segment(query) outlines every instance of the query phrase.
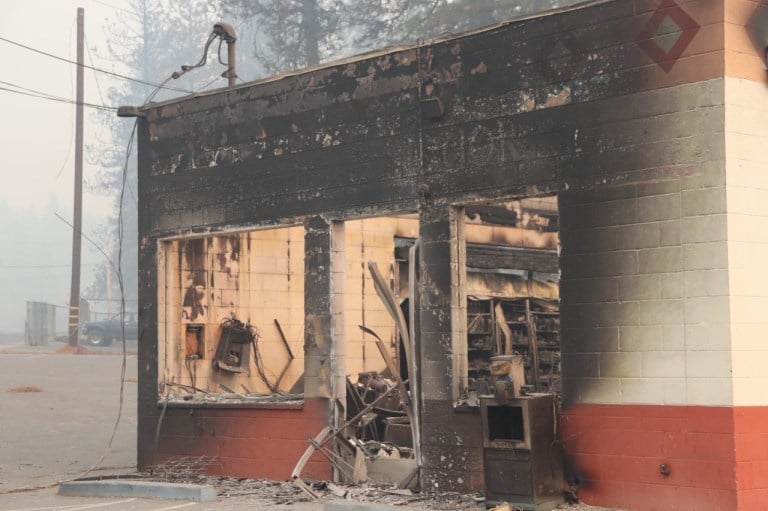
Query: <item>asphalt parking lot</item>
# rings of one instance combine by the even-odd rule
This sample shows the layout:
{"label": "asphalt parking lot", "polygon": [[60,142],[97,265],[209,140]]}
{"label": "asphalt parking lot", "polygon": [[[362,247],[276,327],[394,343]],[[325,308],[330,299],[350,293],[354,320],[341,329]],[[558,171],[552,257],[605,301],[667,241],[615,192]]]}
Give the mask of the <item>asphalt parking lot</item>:
{"label": "asphalt parking lot", "polygon": [[77,476],[99,462],[100,471],[135,470],[136,410],[136,383],[137,369],[134,342],[128,344],[122,414],[112,445],[108,447],[120,407],[121,370],[123,361],[121,344],[98,350],[89,349],[93,354],[83,355],[60,353],[67,345],[58,343],[47,346],[26,346],[22,343],[0,344],[0,436],[0,491],[15,487],[43,485]]}
{"label": "asphalt parking lot", "polygon": [[[310,502],[290,484],[288,489],[299,494],[286,499],[272,498],[285,491],[286,484],[266,481],[258,492],[238,491],[211,502],[123,497],[92,497],[57,495],[59,482],[97,476],[108,477],[136,474],[136,432],[137,372],[136,341],[127,341],[124,358],[122,342],[108,347],[87,347],[84,354],[73,354],[63,342],[45,346],[26,346],[22,342],[0,341],[0,511],[78,511],[82,510],[129,511],[168,511],[180,509],[198,510],[255,511],[270,509],[290,511],[327,511],[340,509],[328,502],[339,498],[332,495],[320,502]],[[418,502],[394,506],[353,500],[342,502],[342,511],[379,511],[395,509],[405,511],[445,509],[483,510],[483,505],[442,505],[443,501],[429,505]],[[121,397],[121,375],[124,360],[125,376],[122,394],[123,404],[120,421],[115,432]],[[602,511],[588,506],[568,506],[569,511]],[[243,483],[234,480],[237,488],[244,490]]]}
{"label": "asphalt parking lot", "polygon": [[44,346],[27,346],[22,342],[0,342],[0,511],[71,511],[104,509],[110,511],[167,511],[181,509],[256,511],[263,509],[281,509],[299,511],[321,511],[325,504],[298,500],[287,505],[264,504],[263,495],[242,495],[220,498],[214,502],[201,502],[123,497],[81,497],[57,495],[58,482],[81,478],[97,463],[98,468],[88,473],[88,477],[133,474],[136,468],[136,428],[137,370],[136,341],[127,341],[125,361],[126,368],[121,417],[113,441],[109,444],[120,408],[122,357],[122,342],[108,347],[88,347],[85,354],[71,354],[63,342]]}

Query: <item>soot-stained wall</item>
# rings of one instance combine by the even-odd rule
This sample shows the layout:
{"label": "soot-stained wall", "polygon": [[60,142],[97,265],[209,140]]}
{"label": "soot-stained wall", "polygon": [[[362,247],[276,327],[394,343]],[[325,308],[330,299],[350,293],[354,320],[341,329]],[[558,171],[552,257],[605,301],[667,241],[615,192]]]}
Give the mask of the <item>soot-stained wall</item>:
{"label": "soot-stained wall", "polygon": [[[140,351],[139,439],[152,439],[158,412],[156,397],[157,366],[156,249],[158,238],[304,222],[307,232],[307,282],[306,359],[324,369],[312,372],[313,388],[332,387],[344,362],[332,358],[333,290],[332,225],[346,219],[418,211],[421,242],[419,296],[422,440],[422,484],[430,489],[477,489],[483,487],[481,434],[478,414],[452,409],[466,374],[465,298],[461,288],[462,223],[455,207],[493,200],[560,193],[571,219],[563,222],[563,240],[572,240],[566,229],[589,230],[644,223],[637,209],[642,197],[662,196],[666,185],[677,194],[718,185],[724,176],[724,0],[615,0],[590,2],[561,12],[515,21],[448,39],[388,50],[230,89],[148,106],[140,123],[139,166],[141,300],[144,335]],[[563,342],[576,354],[584,352],[564,332],[584,332],[594,328],[593,313],[610,316],[619,295],[607,297],[608,306],[585,304],[582,293],[571,293],[573,278],[587,296],[597,296],[605,285],[589,268],[597,263],[590,247],[569,251],[563,275]],[[599,395],[606,382],[588,372],[577,356],[563,362],[569,378],[568,400]],[[614,260],[635,256],[602,256],[606,264],[614,264],[611,277],[637,273],[637,265]],[[618,231],[606,243],[619,243],[633,232]],[[149,463],[152,453],[140,449],[139,464]],[[680,211],[673,212],[652,222],[680,219]],[[624,246],[635,251],[647,248],[642,240]],[[651,275],[669,272],[666,268],[646,267]],[[590,204],[603,209],[596,215]]]}

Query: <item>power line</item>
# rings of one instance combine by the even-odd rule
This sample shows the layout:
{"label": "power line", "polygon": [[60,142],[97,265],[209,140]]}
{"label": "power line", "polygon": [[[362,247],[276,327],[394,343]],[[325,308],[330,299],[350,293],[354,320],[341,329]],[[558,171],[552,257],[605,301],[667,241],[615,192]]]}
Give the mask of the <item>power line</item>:
{"label": "power line", "polygon": [[[72,127],[70,129],[68,138],[68,145],[63,162],[56,176],[55,181],[57,181],[63,172],[69,159],[69,156],[73,146],[74,140]],[[76,23],[76,19],[71,22],[68,40],[68,51],[67,55],[70,59],[72,55],[72,32]],[[73,93],[72,80],[72,67],[68,65],[69,75],[70,97]],[[70,111],[68,125],[71,126],[73,113]]]}
{"label": "power line", "polygon": [[[122,300],[118,298],[113,299],[103,298],[99,298],[83,297],[83,301],[84,300],[91,302],[118,302]],[[138,301],[137,297],[136,299],[132,299],[126,298],[125,301],[128,302],[136,302]]]}
{"label": "power line", "polygon": [[[72,266],[69,264],[65,264],[63,265],[0,265],[0,270],[21,269],[46,269],[65,268],[69,268]],[[98,263],[86,263],[81,266],[98,266]]]}
{"label": "power line", "polygon": [[132,13],[129,10],[103,1],[97,0],[90,0],[90,1],[110,8],[115,10],[122,11],[128,13]]}
{"label": "power line", "polygon": [[[9,86],[20,90],[13,90],[4,88],[0,88],[7,91],[21,93],[21,91],[25,91],[29,93],[28,95],[40,98],[75,104],[77,103],[73,100],[34,89],[29,88],[10,82],[0,80],[0,84]],[[83,103],[82,105],[91,107],[109,110],[116,110],[116,108],[108,106],[104,104],[99,105],[90,103]]]}
{"label": "power line", "polygon": [[[101,87],[99,81],[98,76],[94,70],[94,79],[101,103],[105,104],[104,98]],[[88,53],[89,59],[92,66],[94,63],[93,57],[89,46],[87,43],[88,41],[86,36],[84,36]],[[138,201],[136,195],[131,187],[129,183],[126,183],[133,199],[134,203],[138,204]],[[113,132],[110,129],[110,136],[115,147],[115,149],[119,151],[119,148]]]}
{"label": "power line", "polygon": [[[98,76],[94,69],[94,79],[100,100],[101,100],[101,104],[106,106],[98,78]],[[89,59],[91,63],[91,66],[93,66],[94,62],[92,54],[89,45],[88,47],[88,42],[87,37],[84,36]]]}
{"label": "power line", "polygon": [[[27,96],[70,104],[77,104],[77,101],[50,95],[46,93],[37,91],[31,92],[25,92],[25,90],[18,90],[23,88],[19,86],[11,84],[12,87],[17,87],[17,89],[12,89],[5,87],[0,87],[0,91],[9,92]],[[102,110],[113,111],[117,111],[117,108],[89,103],[84,102],[83,105],[87,107]]]}
{"label": "power line", "polygon": [[67,99],[40,91],[21,86],[13,83],[0,80],[0,84],[6,85],[12,87],[38,95],[44,96],[51,99]]}
{"label": "power line", "polygon": [[84,64],[79,64],[76,62],[47,52],[34,48],[12,40],[0,36],[0,40],[35,53],[37,53],[51,58],[86,68],[115,77],[154,87],[181,92],[188,94],[193,92],[185,89],[162,84],[160,85],[109,71]]}

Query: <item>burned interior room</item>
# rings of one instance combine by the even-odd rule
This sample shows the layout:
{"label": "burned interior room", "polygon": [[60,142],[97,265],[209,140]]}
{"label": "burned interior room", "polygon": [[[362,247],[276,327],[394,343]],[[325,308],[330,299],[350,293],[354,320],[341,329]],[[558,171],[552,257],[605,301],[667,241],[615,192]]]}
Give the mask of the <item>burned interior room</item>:
{"label": "burned interior room", "polygon": [[[302,406],[304,398],[304,311],[305,227],[285,226],[162,241],[160,255],[163,270],[158,285],[167,318],[160,333],[158,401],[181,406]],[[338,264],[332,297],[344,320],[337,323],[336,355],[344,354],[346,401],[339,411],[345,411],[347,461],[332,462],[344,481],[402,482],[403,478],[413,478],[416,458],[414,409],[408,397],[414,393],[415,355],[407,337],[412,335],[412,296],[418,295],[416,271],[419,218],[415,213],[337,221],[332,263]],[[454,244],[460,253],[461,299],[465,316],[464,363],[467,367],[455,405],[480,410],[481,397],[495,396],[500,404],[525,394],[552,394],[556,405],[560,395],[559,293],[557,196],[491,202],[455,208],[457,235]],[[491,442],[505,429],[496,400],[487,408],[494,419],[485,435]],[[523,421],[522,408],[511,408],[521,415],[512,426],[530,448],[529,418]],[[358,449],[368,460],[363,476],[349,469]]]}
{"label": "burned interior room", "polygon": [[514,360],[522,365],[524,378],[520,382],[526,391],[560,394],[559,287],[557,220],[557,197],[549,196],[464,208],[464,251],[468,368],[467,392],[474,396],[493,394],[492,381],[496,375],[492,369],[494,359],[503,363]]}
{"label": "burned interior room", "polygon": [[[163,241],[161,259],[165,267],[159,287],[167,315],[159,351],[162,378],[159,383],[160,401],[215,403],[290,402],[303,400],[304,258],[304,226],[293,226]],[[560,393],[557,240],[557,197],[551,196],[464,207],[463,233],[466,310],[467,380],[460,402],[465,406],[479,406],[478,395],[494,394],[493,383],[498,379],[492,369],[493,361],[519,363],[522,391]],[[409,381],[409,369],[397,322],[376,293],[373,271],[382,275],[404,317],[409,319],[413,279],[411,258],[418,235],[418,217],[414,214],[346,220],[343,225],[343,306],[347,383],[352,409],[378,396],[393,376],[370,337],[382,338],[403,381]],[[360,434],[392,443],[388,434],[406,419],[397,402],[388,411],[399,420],[382,417]],[[413,442],[409,431],[399,443],[411,449]]]}
{"label": "burned interior room", "polygon": [[216,401],[253,399],[261,395],[279,393],[287,400],[302,395],[304,302],[304,230],[301,225],[279,229],[267,229],[196,238],[163,241],[161,259],[164,265],[160,287],[161,300],[168,305],[159,354],[163,378],[159,383],[160,399],[179,401]]}
{"label": "burned interior room", "polygon": [[566,489],[591,504],[642,510],[762,510],[768,479],[750,471],[767,458],[764,327],[766,246],[763,236],[767,185],[756,183],[766,160],[754,151],[768,135],[761,118],[768,109],[763,38],[755,29],[768,6],[744,0],[597,0],[539,16],[517,19],[474,31],[386,49],[282,75],[138,108],[140,234],[139,467],[146,468],[180,456],[213,459],[209,472],[296,481],[311,496],[313,480],[382,481],[426,491],[484,491],[489,502],[503,500],[540,511],[562,503]]}

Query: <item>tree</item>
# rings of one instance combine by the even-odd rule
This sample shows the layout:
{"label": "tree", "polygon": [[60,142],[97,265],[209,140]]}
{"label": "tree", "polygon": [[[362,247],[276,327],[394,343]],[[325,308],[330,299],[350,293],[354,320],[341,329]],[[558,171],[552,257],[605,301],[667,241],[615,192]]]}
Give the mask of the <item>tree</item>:
{"label": "tree", "polygon": [[344,7],[355,42],[360,48],[368,50],[393,44],[414,42],[420,38],[433,37],[434,33],[424,34],[423,29],[437,12],[449,5],[448,0],[349,0]]}
{"label": "tree", "polygon": [[[150,84],[162,84],[184,64],[194,64],[200,60],[206,39],[218,17],[218,7],[205,0],[129,0],[126,7],[116,11],[115,17],[106,27],[107,43],[104,48],[94,48],[93,52],[98,58],[99,67],[105,67],[107,62],[115,63],[115,71]],[[99,234],[96,242],[101,244],[114,264],[121,267],[126,301],[129,308],[136,303],[138,292],[137,282],[138,236],[137,181],[135,147],[127,151],[134,123],[118,118],[112,112],[98,111],[95,115],[105,130],[103,139],[88,147],[88,156],[91,163],[98,164],[103,170],[91,186],[114,199],[114,209],[105,230]],[[222,66],[214,65],[182,75],[180,80],[170,80],[163,88],[127,80],[115,81],[108,87],[104,102],[111,105],[142,105],[152,97],[156,100],[182,95],[198,90],[209,84],[227,85],[223,78],[219,80]],[[110,295],[118,297],[117,278],[108,278],[105,268],[99,268],[87,294],[92,297],[104,298]]]}
{"label": "tree", "polygon": [[340,19],[341,12],[336,8],[338,3],[326,0],[222,0],[224,15],[247,21],[256,31],[254,42],[254,56],[268,74],[274,74],[284,71],[315,65],[338,53],[342,42],[338,35],[341,28]]}
{"label": "tree", "polygon": [[267,73],[274,74],[314,65],[327,60],[389,44],[402,41],[402,36],[410,36],[402,32],[407,22],[427,18],[439,6],[446,4],[445,0],[227,0],[222,0],[224,13],[249,22],[256,32],[254,40],[254,55]]}
{"label": "tree", "polygon": [[255,32],[254,45],[255,56],[266,71],[271,74],[293,70],[350,54],[393,44],[427,39],[446,32],[457,33],[498,22],[502,20],[551,9],[584,0],[258,0],[221,0],[223,13],[248,22]]}
{"label": "tree", "polygon": [[405,32],[414,35],[418,34],[429,37],[446,32],[455,34],[493,24],[509,19],[530,15],[585,1],[586,0],[456,0],[451,2],[436,2],[428,16],[414,17],[409,18],[405,25]]}
{"label": "tree", "polygon": [[[238,59],[238,74],[250,78],[311,66],[341,56],[392,44],[426,39],[445,32],[457,33],[503,20],[578,2],[583,0],[146,0],[128,0],[128,6],[119,11],[107,30],[109,44],[97,55],[119,64],[118,71],[150,83],[163,83],[183,64],[194,64],[200,60],[204,44],[213,24],[221,18],[236,26],[241,49],[249,38],[254,45],[255,60],[243,58],[243,50]],[[105,238],[117,239],[122,225],[122,264],[126,296],[131,301],[137,296],[137,209],[135,156],[130,160],[124,177],[125,150],[131,133],[131,123],[101,111],[98,116],[112,139],[89,147],[90,159],[105,169],[94,186],[115,197],[116,205]],[[188,93],[216,83],[223,68],[213,65],[183,75],[180,80],[172,80],[159,90],[153,86],[124,81],[110,86],[105,102],[112,105],[143,105],[151,95],[161,99]],[[103,274],[98,276],[89,293],[104,297],[107,293],[107,277]],[[110,256],[118,263],[117,250]]]}

